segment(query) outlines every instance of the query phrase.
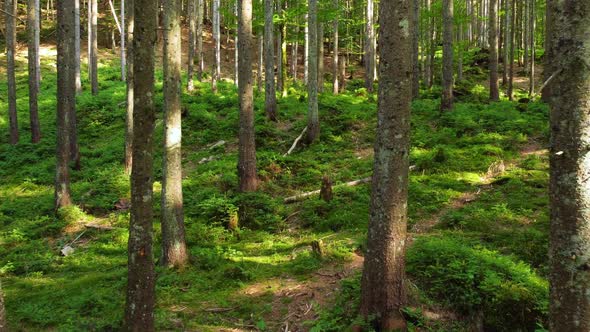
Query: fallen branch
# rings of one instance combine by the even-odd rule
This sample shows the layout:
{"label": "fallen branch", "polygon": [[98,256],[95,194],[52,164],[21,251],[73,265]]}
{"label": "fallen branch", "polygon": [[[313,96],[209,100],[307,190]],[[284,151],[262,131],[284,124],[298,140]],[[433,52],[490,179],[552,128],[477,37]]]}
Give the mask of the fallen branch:
{"label": "fallen branch", "polygon": [[296,138],[291,147],[283,156],[284,157],[285,157],[291,154],[296,147],[300,140],[302,139],[308,128],[307,126],[306,126],[298,137]]}
{"label": "fallen branch", "polygon": [[[293,196],[285,198],[284,201],[285,204],[293,203],[299,201],[300,201],[310,196],[316,195],[320,193],[321,190],[316,190],[314,191],[308,192]],[[347,187],[356,186],[360,184],[371,182],[371,177],[366,178],[349,182],[335,186],[336,187]]]}
{"label": "fallen branch", "polygon": [[107,226],[95,224],[85,224],[84,226],[87,228],[91,229],[104,230],[115,230],[116,228],[111,226]]}
{"label": "fallen branch", "polygon": [[549,83],[563,70],[559,69],[550,76],[543,84],[540,88],[535,94],[536,95],[538,95],[542,93],[542,92]]}
{"label": "fallen branch", "polygon": [[237,308],[238,307],[232,307],[230,308],[208,308],[204,309],[205,312],[218,313],[222,313],[231,311]]}
{"label": "fallen branch", "polygon": [[23,20],[17,16],[14,15],[2,9],[0,9],[0,13],[1,12],[14,18],[17,19],[23,23],[28,23],[24,20]]}

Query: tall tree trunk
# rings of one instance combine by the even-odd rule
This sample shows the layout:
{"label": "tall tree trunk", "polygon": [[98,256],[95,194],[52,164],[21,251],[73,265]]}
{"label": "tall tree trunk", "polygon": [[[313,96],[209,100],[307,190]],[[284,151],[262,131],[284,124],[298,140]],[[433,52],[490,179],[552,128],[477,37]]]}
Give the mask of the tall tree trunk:
{"label": "tall tree trunk", "polygon": [[434,40],[435,31],[434,26],[434,21],[432,17],[431,8],[431,0],[425,0],[425,6],[429,17],[428,22],[428,33],[426,39],[427,49],[426,62],[427,62],[425,70],[425,85],[429,90],[432,86],[432,79],[431,79],[433,71],[433,60],[432,51],[435,47]]}
{"label": "tall tree trunk", "polygon": [[239,0],[238,15],[239,51],[240,49],[239,64],[239,103],[240,109],[239,124],[239,156],[238,165],[239,187],[242,192],[248,192],[255,191],[257,187],[256,162],[255,133],[254,122],[253,99],[252,68],[252,0]]}
{"label": "tall tree trunk", "polygon": [[203,24],[204,6],[207,0],[195,0],[196,2],[197,15],[196,22],[196,46],[197,68],[197,78],[200,82],[202,80],[202,76],[204,69],[203,41]]}
{"label": "tall tree trunk", "polygon": [[590,21],[590,5],[586,2],[571,0],[551,1],[549,10],[552,11],[555,19],[550,27],[552,34],[551,41],[553,68],[560,68],[559,72],[551,83],[551,103],[552,109],[550,123],[552,132],[550,158],[550,204],[551,210],[550,247],[550,303],[549,318],[551,331],[568,331],[575,332],[590,331],[590,255],[590,234],[588,230],[590,226],[589,200],[590,196],[588,153],[590,149],[590,69],[587,64],[590,57],[589,33]]}
{"label": "tall tree trunk", "polygon": [[212,78],[212,89],[213,93],[217,93],[217,83],[220,78],[221,64],[220,41],[221,37],[220,28],[220,0],[213,0],[213,29],[214,51],[214,68]]}
{"label": "tall tree trunk", "polygon": [[299,23],[299,17],[296,18],[295,37],[295,41],[293,45],[292,54],[292,67],[293,65],[292,74],[294,82],[296,82],[298,78],[298,60],[299,38],[299,34],[300,30]]}
{"label": "tall tree trunk", "polygon": [[514,70],[514,58],[516,39],[515,41],[516,33],[516,0],[512,0],[511,15],[511,31],[509,32],[511,36],[510,39],[509,70],[508,93],[509,100],[513,100],[513,92]]}
{"label": "tall tree trunk", "polygon": [[511,0],[503,0],[504,16],[504,35],[503,60],[503,70],[502,85],[505,86],[508,84],[508,66],[510,57],[509,56],[509,52],[511,40],[510,26],[511,18],[510,19],[509,2]]}
{"label": "tall tree trunk", "polygon": [[152,0],[135,0],[134,7],[135,26],[133,40],[134,101],[133,120],[134,125],[133,138],[133,163],[131,178],[131,206],[128,247],[128,276],[124,328],[128,331],[154,331],[155,279],[152,242],[153,218],[153,146],[155,118],[154,95],[154,46],[157,39],[156,35],[158,7],[157,2]]}
{"label": "tall tree trunk", "polygon": [[497,47],[498,43],[497,28],[497,10],[496,12],[497,4],[497,0],[489,0],[489,54],[490,88],[490,101],[499,101],[498,73],[498,54]]}
{"label": "tall tree trunk", "polygon": [[264,0],[265,8],[265,27],[264,38],[265,84],[265,109],[267,117],[272,121],[277,121],[277,107],[275,87],[274,62],[274,55],[273,38],[274,34],[273,11],[273,0]]}
{"label": "tall tree trunk", "polygon": [[32,141],[34,143],[38,143],[41,138],[40,126],[38,112],[38,101],[40,69],[38,65],[39,49],[39,15],[38,17],[39,0],[28,0],[28,6],[27,10],[28,16],[27,26],[28,30],[28,62],[29,84],[29,110]]}
{"label": "tall tree trunk", "polygon": [[441,107],[441,111],[447,111],[452,109],[453,105],[453,29],[453,0],[443,0],[442,4],[443,16],[443,79]]}
{"label": "tall tree trunk", "polygon": [[324,76],[324,28],[323,23],[319,22],[318,25],[318,92],[323,94]]}
{"label": "tall tree trunk", "polygon": [[463,59],[464,55],[463,34],[463,25],[461,22],[456,30],[456,41],[458,50],[457,55],[457,80],[462,82],[463,78]]}
{"label": "tall tree trunk", "polygon": [[305,14],[305,22],[306,24],[304,30],[305,45],[304,56],[304,84],[307,85],[309,81],[309,53],[310,49],[309,44],[310,40],[309,33],[309,14]]}
{"label": "tall tree trunk", "polygon": [[181,73],[182,69],[181,24],[181,8],[180,0],[163,0],[164,14],[164,85],[163,89],[164,95],[164,151],[162,173],[162,265],[170,267],[180,267],[188,263],[188,253],[185,238],[182,185],[182,167],[181,140],[182,136],[181,115]]}
{"label": "tall tree trunk", "polygon": [[373,92],[373,83],[375,80],[374,74],[375,70],[375,47],[374,49],[375,42],[374,23],[374,0],[367,0],[366,19],[366,28],[365,52],[364,56],[365,66],[365,86],[368,92]]}
{"label": "tall tree trunk", "polygon": [[309,60],[308,95],[308,128],[306,141],[309,145],[319,138],[320,129],[319,125],[318,102],[318,35],[317,12],[317,0],[309,0],[308,4],[309,10],[308,16],[309,42]]}
{"label": "tall tree trunk", "polygon": [[96,95],[98,92],[98,72],[97,55],[98,51],[97,42],[97,32],[98,0],[88,0],[88,65],[89,79],[91,83],[91,90],[93,95]]}
{"label": "tall tree trunk", "polygon": [[535,35],[536,24],[535,5],[535,0],[530,0],[530,18],[529,22],[530,26],[529,28],[530,30],[529,34],[530,42],[529,40],[530,46],[530,59],[529,66],[530,64],[529,75],[529,95],[531,98],[534,94],[535,76],[535,58],[536,54]]}
{"label": "tall tree trunk", "polygon": [[121,0],[121,8],[120,17],[121,21],[120,28],[121,28],[120,35],[120,49],[121,69],[121,73],[122,81],[126,81],[126,37],[125,14],[125,0]]}
{"label": "tall tree trunk", "polygon": [[[550,10],[555,0],[546,0],[545,24],[546,28],[545,35],[545,45],[544,65],[543,78],[546,82],[553,74],[554,69],[553,64],[554,55],[552,54],[553,48],[553,29],[555,22],[556,17],[554,13]],[[551,94],[551,84],[542,90],[542,100],[548,103],[550,102]]]}
{"label": "tall tree trunk", "polygon": [[17,117],[16,89],[15,66],[16,38],[16,12],[17,4],[16,0],[6,0],[5,5],[6,37],[7,61],[8,100],[8,113],[10,132],[10,144],[15,145],[19,142],[18,122]]}
{"label": "tall tree trunk", "polygon": [[[277,77],[276,78],[277,88],[278,92],[282,94],[284,87],[283,67],[282,56],[282,23],[278,25],[278,31],[276,31],[276,73]],[[278,13],[281,13],[280,3],[278,3],[276,9]]]}
{"label": "tall tree trunk", "polygon": [[195,55],[196,47],[196,36],[197,32],[196,23],[197,10],[195,4],[195,0],[188,0],[188,18],[189,24],[188,49],[188,53],[187,84],[187,90],[191,92],[194,91],[194,80],[193,82],[194,74]]}
{"label": "tall tree trunk", "polygon": [[[287,87],[285,83],[287,76],[287,26],[286,22],[282,22],[281,25],[280,36],[281,34],[280,53],[279,51],[280,57],[280,61],[281,65],[280,70],[280,74],[282,82],[280,91],[282,97],[287,97]],[[286,17],[287,6],[287,2],[285,0],[283,3],[282,13],[283,17]]]}
{"label": "tall tree trunk", "polygon": [[131,174],[132,163],[133,127],[134,92],[134,67],[133,69],[134,62],[133,45],[134,23],[134,0],[127,0],[127,10],[125,14],[127,16],[126,20],[127,24],[127,43],[128,47],[126,55],[127,61],[126,100],[126,115],[125,148],[125,174]]}
{"label": "tall tree trunk", "polygon": [[0,281],[0,331],[8,331],[8,327],[6,317],[6,312],[5,308],[4,299],[1,280]]}
{"label": "tall tree trunk", "polygon": [[333,23],[334,36],[333,37],[333,94],[336,95],[339,93],[339,79],[338,75],[339,65],[339,13],[338,0],[334,0],[334,9],[336,13],[336,16]]}
{"label": "tall tree trunk", "polygon": [[258,37],[257,36],[258,48],[258,60],[257,81],[257,89],[259,95],[261,93],[263,77],[264,57],[264,35],[262,31],[260,31],[260,33]]}
{"label": "tall tree trunk", "polygon": [[367,319],[371,319],[371,326],[379,331],[406,330],[406,324],[401,311],[406,302],[405,280],[405,246],[407,221],[408,178],[410,139],[410,104],[412,97],[412,79],[410,75],[412,66],[412,38],[409,25],[412,14],[412,0],[393,0],[380,2],[380,50],[380,76],[378,110],[378,126],[376,138],[370,213],[366,254],[361,284],[361,314]]}
{"label": "tall tree trunk", "polygon": [[[234,56],[234,75],[235,75],[234,79],[236,87],[237,89],[239,86],[239,35],[238,28],[236,27],[234,42],[235,49]],[[238,17],[238,10],[239,4],[237,3],[241,0],[236,0],[235,7],[235,14],[237,19],[239,20]]]}
{"label": "tall tree trunk", "polygon": [[419,53],[419,23],[420,19],[419,15],[420,11],[419,4],[419,0],[412,0],[411,4],[412,8],[412,48],[412,73],[413,71],[412,80],[412,97],[416,99],[419,95],[419,80],[420,76]]}
{"label": "tall tree trunk", "polygon": [[81,74],[81,26],[80,22],[81,18],[80,5],[80,0],[75,0],[75,60],[75,66],[76,92],[78,93],[82,91]]}
{"label": "tall tree trunk", "polygon": [[75,33],[74,29],[75,25],[75,0],[62,0],[58,2],[57,47],[57,115],[56,119],[57,129],[56,169],[55,192],[55,206],[56,210],[60,208],[68,206],[72,204],[70,189],[70,181],[68,164],[70,159],[70,140],[71,114],[75,112],[76,103],[75,98]]}

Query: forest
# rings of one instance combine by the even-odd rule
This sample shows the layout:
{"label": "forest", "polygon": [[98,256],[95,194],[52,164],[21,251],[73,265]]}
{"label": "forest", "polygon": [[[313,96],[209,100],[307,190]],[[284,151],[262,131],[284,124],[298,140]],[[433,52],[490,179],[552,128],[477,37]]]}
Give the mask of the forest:
{"label": "forest", "polygon": [[517,331],[590,332],[590,94],[590,1],[580,0],[0,0],[0,136],[0,331],[352,331]]}

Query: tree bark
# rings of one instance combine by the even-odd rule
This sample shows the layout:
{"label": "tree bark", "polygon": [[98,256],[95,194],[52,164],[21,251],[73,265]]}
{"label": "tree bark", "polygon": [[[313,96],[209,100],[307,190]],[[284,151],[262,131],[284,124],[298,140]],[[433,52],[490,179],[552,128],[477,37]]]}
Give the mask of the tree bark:
{"label": "tree bark", "polygon": [[157,2],[150,0],[135,0],[134,9],[135,26],[133,38],[134,103],[133,121],[134,125],[133,138],[133,165],[131,177],[131,206],[128,248],[128,278],[125,313],[124,330],[131,331],[154,331],[155,278],[152,243],[153,217],[153,139],[155,121],[154,94],[154,47],[156,40],[157,16]]}
{"label": "tree bark", "polygon": [[554,16],[549,28],[552,32],[550,43],[553,67],[561,70],[551,84],[551,104],[552,110],[550,119],[552,135],[550,154],[550,203],[551,217],[550,240],[550,307],[549,318],[551,331],[562,331],[581,332],[590,330],[590,258],[588,254],[590,250],[590,197],[588,153],[590,149],[590,70],[588,63],[590,56],[589,36],[590,32],[590,3],[582,1],[565,0],[561,1],[551,1],[549,10]]}
{"label": "tree bark", "polygon": [[515,42],[516,34],[516,0],[512,0],[511,15],[511,31],[509,31],[510,35],[510,40],[509,63],[509,74],[508,89],[507,93],[509,100],[513,100],[513,92],[514,70],[514,58],[515,48],[516,40]]}
{"label": "tree bark", "polygon": [[39,22],[39,0],[28,0],[28,6],[27,10],[28,16],[27,26],[28,30],[28,62],[29,84],[29,109],[31,133],[33,143],[39,143],[41,136],[38,109],[38,97],[40,82],[39,51],[39,31],[40,27]]}
{"label": "tree bark", "polygon": [[498,73],[498,47],[497,24],[497,10],[496,12],[497,4],[497,0],[489,0],[489,54],[490,88],[490,101],[499,101]]}
{"label": "tree bark", "polygon": [[203,25],[204,5],[206,0],[194,0],[197,2],[196,7],[197,7],[196,36],[197,39],[196,44],[197,68],[197,79],[201,82],[204,68],[203,43]]}
{"label": "tree bark", "polygon": [[370,217],[368,232],[367,247],[361,284],[361,315],[372,320],[370,325],[378,331],[406,330],[406,324],[401,311],[406,302],[405,275],[405,246],[407,227],[407,207],[410,139],[410,104],[412,97],[412,39],[410,27],[412,0],[393,0],[380,2],[380,32],[379,36],[380,54],[380,76],[378,108],[378,126],[375,147],[374,171],[372,181],[376,185],[372,185]]}
{"label": "tree bark", "polygon": [[126,174],[131,174],[132,163],[133,127],[134,92],[134,67],[133,69],[134,62],[133,45],[134,23],[134,0],[127,0],[126,22],[127,24],[127,51],[126,55],[127,59],[126,92],[127,96],[126,109],[126,117],[125,148],[125,170]]}
{"label": "tree bark", "polygon": [[187,86],[187,90],[191,92],[194,90],[194,80],[193,82],[194,74],[195,55],[196,47],[196,36],[197,32],[196,23],[197,10],[195,4],[195,0],[188,0],[188,19],[189,23],[188,50],[188,57],[187,80],[188,78]]}
{"label": "tree bark", "polygon": [[265,111],[268,119],[272,121],[277,121],[277,107],[275,87],[274,62],[274,53],[273,40],[274,32],[273,13],[274,9],[272,0],[265,0],[265,28],[264,37],[265,85]]}
{"label": "tree bark", "polygon": [[[551,54],[553,48],[551,44],[553,41],[553,29],[555,17],[553,12],[549,10],[553,4],[554,0],[546,0],[545,24],[546,28],[545,33],[545,48],[544,63],[543,78],[546,82],[552,75],[555,69],[552,66],[552,62],[554,57],[552,53]],[[551,91],[550,87],[546,87],[542,92],[542,100],[548,103],[550,102],[551,95]]]}
{"label": "tree bark", "polygon": [[259,94],[261,93],[263,77],[264,59],[264,34],[261,30],[259,36],[257,36],[258,48],[258,59],[257,80],[257,93]]}
{"label": "tree bark", "polygon": [[81,18],[80,9],[80,0],[75,0],[75,53],[76,57],[75,60],[76,92],[79,93],[82,91],[81,74],[81,26],[80,22]]}
{"label": "tree bark", "polygon": [[508,65],[510,57],[509,56],[509,51],[511,40],[510,26],[511,18],[510,20],[509,1],[511,0],[503,0],[504,13],[504,35],[503,60],[503,72],[502,85],[505,87],[508,83]]}
{"label": "tree bark", "polygon": [[318,35],[317,12],[317,0],[309,0],[308,27],[309,25],[309,46],[308,91],[308,128],[306,140],[306,144],[311,144],[318,138],[320,133],[318,107]]}
{"label": "tree bark", "polygon": [[4,299],[1,280],[0,281],[0,331],[8,331],[8,327],[6,317],[6,312],[5,308]]}
{"label": "tree bark", "polygon": [[339,50],[339,13],[338,0],[334,0],[334,8],[336,15],[333,24],[334,35],[333,38],[333,94],[336,95],[339,93]]}
{"label": "tree bark", "polygon": [[413,74],[412,79],[412,97],[416,99],[419,95],[419,87],[420,89],[419,81],[420,75],[419,52],[419,26],[420,16],[419,0],[413,0],[411,4],[412,6],[412,27],[411,31],[412,35],[412,70]]}
{"label": "tree bark", "polygon": [[530,59],[529,66],[530,64],[529,73],[529,96],[533,96],[535,92],[535,62],[536,50],[535,39],[536,19],[535,10],[536,6],[535,4],[535,0],[530,0],[530,18],[529,22],[530,26],[529,28],[530,30],[529,34],[530,42],[529,40],[530,46]]}
{"label": "tree bark", "polygon": [[98,0],[88,0],[88,65],[89,79],[91,83],[91,90],[93,95],[96,95],[98,92],[98,72],[97,55],[98,51],[97,40],[97,32]]}
{"label": "tree bark", "polygon": [[163,0],[164,14],[164,88],[164,149],[162,173],[162,265],[169,267],[180,267],[188,264],[188,254],[185,237],[182,184],[182,164],[181,143],[182,137],[181,114],[181,73],[182,69],[181,24],[181,7],[180,0]]}
{"label": "tree bark", "polygon": [[443,16],[443,73],[441,111],[447,111],[452,109],[453,105],[453,29],[453,0],[443,0],[442,4]]}
{"label": "tree bark", "polygon": [[318,93],[323,93],[324,77],[324,26],[320,21],[318,24]]}
{"label": "tree bark", "polygon": [[6,38],[7,62],[8,101],[8,113],[10,133],[10,144],[15,145],[19,142],[18,122],[17,117],[16,89],[15,66],[16,38],[16,0],[6,0],[5,3]]}
{"label": "tree bark", "polygon": [[364,56],[365,66],[365,86],[368,92],[373,92],[373,84],[375,80],[374,74],[375,72],[375,51],[374,44],[375,46],[374,20],[374,0],[367,0],[366,21],[366,27],[365,52]]}
{"label": "tree bark", "polygon": [[70,189],[70,180],[68,163],[70,159],[70,140],[71,114],[75,112],[76,103],[75,100],[75,33],[75,0],[63,0],[58,2],[57,9],[58,10],[57,39],[57,112],[56,122],[57,126],[57,145],[56,154],[57,158],[56,167],[55,193],[54,200],[56,210],[60,208],[68,206],[72,204]]}
{"label": "tree bark", "polygon": [[304,84],[307,85],[309,81],[309,51],[310,49],[309,44],[310,40],[309,33],[309,14],[305,14],[305,22],[306,24],[304,30],[305,47],[304,52]]}
{"label": "tree bark", "polygon": [[125,0],[121,0],[121,8],[120,17],[121,21],[120,42],[120,47],[121,75],[122,81],[126,82],[126,58],[127,60],[126,53],[126,37],[125,14]]}
{"label": "tree bark", "polygon": [[214,51],[214,68],[212,78],[212,89],[213,93],[217,93],[217,83],[220,78],[221,64],[220,41],[221,37],[220,28],[220,0],[213,0],[213,29]]}
{"label": "tree bark", "polygon": [[255,133],[254,122],[253,99],[252,68],[252,0],[239,0],[238,15],[239,19],[238,23],[239,43],[240,56],[239,57],[239,102],[240,110],[239,143],[239,153],[238,168],[239,184],[241,192],[248,192],[255,191],[257,187],[256,162]]}

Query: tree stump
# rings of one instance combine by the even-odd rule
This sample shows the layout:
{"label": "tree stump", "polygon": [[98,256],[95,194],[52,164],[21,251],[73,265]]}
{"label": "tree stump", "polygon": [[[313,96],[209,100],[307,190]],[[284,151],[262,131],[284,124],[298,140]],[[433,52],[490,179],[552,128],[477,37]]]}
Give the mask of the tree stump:
{"label": "tree stump", "polygon": [[311,242],[311,243],[312,250],[315,256],[319,258],[323,258],[325,254],[324,251],[324,245],[322,240],[315,240]]}
{"label": "tree stump", "polygon": [[332,182],[328,176],[324,176],[322,180],[322,184],[320,192],[320,198],[326,202],[330,202],[333,198]]}

